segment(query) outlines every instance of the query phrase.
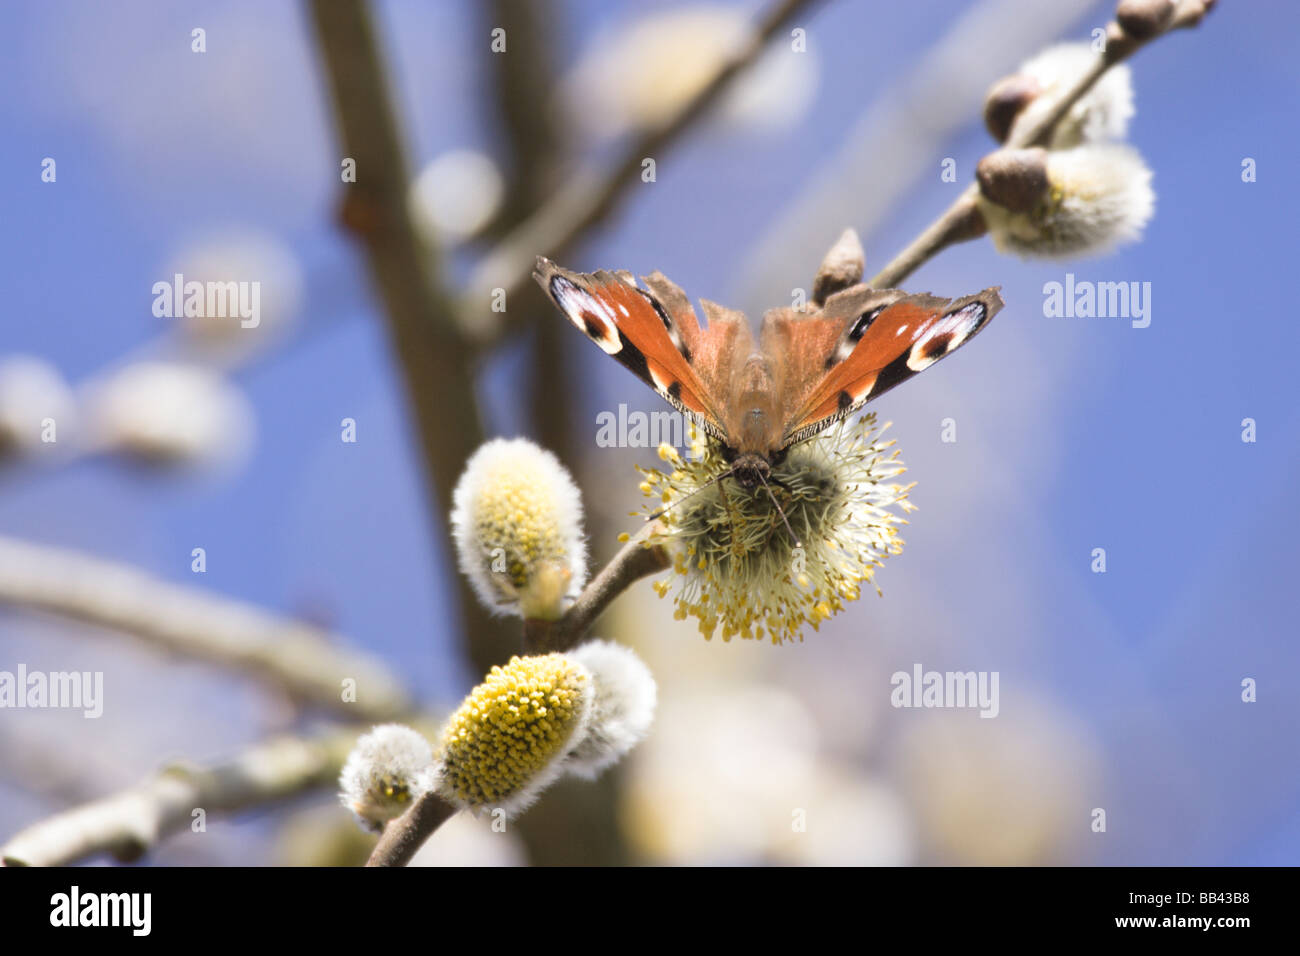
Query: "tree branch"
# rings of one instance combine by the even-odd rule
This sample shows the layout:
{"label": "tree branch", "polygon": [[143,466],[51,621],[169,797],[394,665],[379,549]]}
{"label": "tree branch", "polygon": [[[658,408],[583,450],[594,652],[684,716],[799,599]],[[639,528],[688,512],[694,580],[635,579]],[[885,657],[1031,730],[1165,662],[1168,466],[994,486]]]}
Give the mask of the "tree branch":
{"label": "tree branch", "polygon": [[[134,635],[161,649],[250,675],[300,701],[321,706],[358,721],[386,721],[410,712],[412,704],[404,689],[376,658],[339,648],[340,638],[300,622],[277,617],[257,607],[210,594],[195,588],[169,584],[130,566],[62,549],[0,537],[0,603],[59,615]],[[356,681],[357,701],[348,703],[342,699],[344,679]]]}
{"label": "tree branch", "polygon": [[223,814],[260,806],[334,783],[358,733],[354,729],[315,739],[277,738],[252,747],[229,762],[211,767],[171,766],[136,786],[37,822],[16,834],[0,850],[4,865],[58,866],[71,864],[105,852],[121,862],[134,862],[166,836],[192,826],[194,809]]}
{"label": "tree branch", "polygon": [[938,253],[951,245],[979,237],[988,230],[977,207],[978,185],[970,185],[949,208],[868,282],[874,288],[896,288],[910,275]]}
{"label": "tree branch", "polygon": [[[1106,47],[1077,81],[1049,99],[1034,103],[1013,127],[1004,146],[1008,148],[1020,148],[1046,143],[1064,116],[1110,67],[1124,61],[1150,42],[1175,30],[1197,25],[1216,0],[1178,0],[1173,14],[1163,28],[1143,37],[1136,37],[1124,31],[1117,21],[1108,24]],[[912,273],[948,246],[980,236],[987,230],[977,207],[978,185],[972,184],[928,227],[868,282],[874,288],[896,288]]]}
{"label": "tree branch", "polygon": [[513,227],[533,212],[554,188],[566,135],[548,101],[555,84],[551,35],[558,26],[553,5],[542,0],[485,0],[479,8],[484,37],[498,27],[508,36],[508,53],[488,57],[498,123],[508,147],[508,186],[499,212],[480,234],[497,236]]}
{"label": "tree branch", "polygon": [[[456,324],[451,296],[439,281],[437,253],[422,240],[408,212],[407,195],[410,177],[389,91],[386,72],[369,10],[363,0],[311,0],[311,8],[345,153],[356,161],[357,182],[344,185],[343,222],[364,245],[371,274],[381,299],[394,353],[402,369],[409,406],[417,426],[432,506],[443,515],[450,513],[452,492],[466,461],[484,438],[475,400],[473,359]],[[483,672],[508,658],[514,642],[479,605],[464,577],[457,576],[466,653]]]}
{"label": "tree branch", "polygon": [[746,42],[723,62],[705,86],[673,116],[639,136],[607,171],[582,173],[570,178],[546,204],[514,229],[476,266],[460,311],[462,326],[470,337],[484,347],[493,343],[502,334],[502,313],[492,313],[488,307],[493,289],[504,288],[508,302],[529,283],[537,254],[560,258],[590,229],[613,212],[632,185],[639,182],[642,160],[663,153],[677,138],[717,102],[741,73],[757,59],[771,39],[796,17],[808,11],[819,0],[779,0],[762,18]]}

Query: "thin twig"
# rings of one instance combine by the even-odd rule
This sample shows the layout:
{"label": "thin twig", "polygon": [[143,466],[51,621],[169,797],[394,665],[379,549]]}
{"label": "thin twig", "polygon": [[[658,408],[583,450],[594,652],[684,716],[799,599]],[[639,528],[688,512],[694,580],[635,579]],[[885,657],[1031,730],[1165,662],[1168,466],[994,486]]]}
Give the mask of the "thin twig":
{"label": "thin twig", "polygon": [[312,739],[281,737],[253,746],[229,762],[210,767],[172,766],[133,787],[39,821],[16,834],[0,850],[5,866],[24,865],[51,866],[68,865],[106,852],[122,863],[135,861],[167,835],[192,827],[197,818],[195,810],[204,810],[203,818],[258,807],[334,783],[358,733],[354,730]]}
{"label": "thin twig", "polygon": [[[759,313],[790,294],[788,280],[792,268],[823,253],[827,240],[851,223],[867,243],[892,217],[916,181],[933,176],[934,160],[958,133],[966,128],[983,101],[985,89],[996,80],[1007,62],[1016,62],[1054,40],[1096,4],[1094,0],[1055,0],[1051,3],[1026,5],[1022,0],[972,0],[959,15],[940,21],[925,49],[908,56],[906,68],[864,100],[861,113],[844,123],[842,144],[808,157],[813,168],[805,183],[793,184],[781,202],[782,210],[772,218],[745,257],[733,306]],[[949,185],[953,197],[965,187]],[[866,77],[847,81],[859,86]]]}
{"label": "thin twig", "polygon": [[470,336],[482,346],[490,345],[501,336],[503,314],[490,311],[492,289],[505,289],[507,303],[529,283],[537,254],[560,258],[588,231],[612,213],[634,184],[639,183],[643,160],[661,155],[691,124],[709,111],[745,69],[754,63],[775,35],[796,17],[806,13],[819,0],[779,0],[761,19],[744,44],[726,59],[699,92],[668,119],[641,134],[607,170],[575,175],[547,203],[503,239],[474,270],[460,313],[462,325]]}
{"label": "thin twig", "polygon": [[917,269],[943,249],[960,242],[976,238],[984,234],[988,229],[977,206],[978,186],[972,185],[965,189],[949,208],[868,282],[873,288],[896,288]]}
{"label": "thin twig", "polygon": [[649,539],[656,529],[656,523],[650,522],[629,539],[615,556],[583,590],[575,602],[562,617],[555,621],[525,620],[524,646],[526,652],[531,654],[570,650],[582,640],[595,620],[616,597],[641,578],[667,568],[670,562],[667,553],[660,547],[648,545]]}
{"label": "thin twig", "polygon": [[420,797],[404,815],[389,822],[365,865],[369,867],[401,867],[407,865],[431,834],[458,812],[456,807],[447,802],[435,791],[429,791]]}
{"label": "thin twig", "polygon": [[1112,21],[1106,27],[1105,46],[1089,66],[1088,70],[1057,98],[1045,102],[1032,104],[1010,132],[1006,145],[1009,149],[1048,144],[1057,126],[1078,100],[1084,96],[1109,68],[1123,62],[1151,41],[1170,32],[1198,25],[1217,0],[1179,0],[1168,23],[1161,31],[1140,39],[1125,32],[1118,22]]}
{"label": "thin twig", "polygon": [[[1167,26],[1151,36],[1139,39],[1124,33],[1116,22],[1108,24],[1106,48],[1076,82],[1053,97],[1034,104],[1012,129],[1004,146],[1011,148],[1021,148],[1047,142],[1062,118],[1110,67],[1125,60],[1153,40],[1175,30],[1196,25],[1214,4],[1214,0],[1181,0]],[[928,227],[868,282],[875,288],[896,288],[911,274],[945,247],[977,237],[985,232],[985,226],[977,207],[978,185],[972,184]]]}
{"label": "thin twig", "polygon": [[[342,639],[301,622],[277,617],[253,605],[242,603],[195,588],[167,583],[126,564],[104,560],[69,550],[0,537],[0,604],[55,614],[136,636],[165,651],[208,662],[253,677],[299,701],[325,707],[357,721],[386,721],[410,712],[413,704],[400,684],[376,658],[339,647]],[[355,682],[355,700],[344,700],[345,680]]]}

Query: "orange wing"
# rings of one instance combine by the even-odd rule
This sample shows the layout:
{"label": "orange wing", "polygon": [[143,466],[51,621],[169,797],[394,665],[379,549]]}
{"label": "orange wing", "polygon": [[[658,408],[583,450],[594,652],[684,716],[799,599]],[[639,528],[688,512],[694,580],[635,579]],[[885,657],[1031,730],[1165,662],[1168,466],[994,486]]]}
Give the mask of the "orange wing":
{"label": "orange wing", "polygon": [[704,337],[688,301],[676,286],[656,274],[649,280],[654,290],[671,289],[675,294],[670,300],[672,315],[655,293],[638,288],[630,277],[605,271],[585,274],[565,270],[544,257],[538,257],[534,278],[569,321],[670,403],[721,440],[726,438],[721,415],[725,400],[711,392],[691,365],[692,351]]}
{"label": "orange wing", "polygon": [[[795,397],[783,428],[783,447],[810,437],[956,350],[980,331],[1004,304],[995,288],[954,300],[925,295],[911,295],[895,290],[872,290],[858,286],[830,297],[821,315],[790,320],[787,381]],[[827,333],[827,323],[838,323],[841,331],[832,342]],[[809,322],[806,333],[801,336],[801,322]]]}

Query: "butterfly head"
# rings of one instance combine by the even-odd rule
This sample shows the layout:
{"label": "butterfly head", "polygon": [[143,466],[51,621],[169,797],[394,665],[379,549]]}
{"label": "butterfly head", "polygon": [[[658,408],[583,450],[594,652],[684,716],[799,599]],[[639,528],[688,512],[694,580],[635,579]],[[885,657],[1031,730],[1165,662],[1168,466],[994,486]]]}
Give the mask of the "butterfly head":
{"label": "butterfly head", "polygon": [[739,485],[748,492],[766,482],[771,470],[771,464],[767,458],[757,454],[748,453],[736,456],[732,462],[731,473]]}
{"label": "butterfly head", "polygon": [[784,524],[794,547],[801,547],[800,542],[790,525],[788,518],[772,490],[771,483],[782,484],[775,479],[769,480],[774,465],[780,465],[785,458],[787,449],[781,449],[772,456],[750,452],[738,452],[731,448],[724,446],[723,453],[724,459],[730,463],[730,467],[718,477],[732,476],[745,492],[753,492],[761,486]]}

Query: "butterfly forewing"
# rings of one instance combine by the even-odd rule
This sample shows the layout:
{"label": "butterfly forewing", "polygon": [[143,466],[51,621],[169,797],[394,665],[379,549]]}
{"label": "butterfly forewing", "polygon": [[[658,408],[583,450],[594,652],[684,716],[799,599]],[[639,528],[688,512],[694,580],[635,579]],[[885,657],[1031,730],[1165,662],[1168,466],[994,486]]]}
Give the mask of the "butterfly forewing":
{"label": "butterfly forewing", "polygon": [[[956,350],[979,332],[1002,306],[1002,300],[994,288],[961,299],[949,300],[927,295],[909,295],[891,290],[840,293],[863,308],[843,316],[812,318],[816,322],[838,321],[841,331],[827,352],[824,348],[828,338],[824,330],[816,337],[818,349],[793,350],[790,356],[798,362],[789,381],[798,382],[783,432],[783,446],[808,438]],[[827,302],[827,312],[844,309],[838,295]]]}
{"label": "butterfly forewing", "polygon": [[[626,279],[610,271],[584,274],[562,269],[549,260],[539,257],[534,277],[563,314],[603,350],[625,366],[679,410],[691,416],[715,436],[726,439],[720,424],[724,398],[712,393],[691,364],[691,346],[701,335],[695,316],[684,296],[672,303],[679,313],[675,318],[654,294],[640,289]],[[680,312],[685,301],[686,315]]]}

